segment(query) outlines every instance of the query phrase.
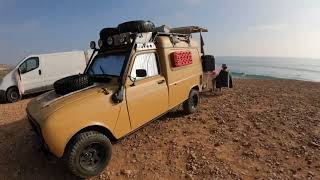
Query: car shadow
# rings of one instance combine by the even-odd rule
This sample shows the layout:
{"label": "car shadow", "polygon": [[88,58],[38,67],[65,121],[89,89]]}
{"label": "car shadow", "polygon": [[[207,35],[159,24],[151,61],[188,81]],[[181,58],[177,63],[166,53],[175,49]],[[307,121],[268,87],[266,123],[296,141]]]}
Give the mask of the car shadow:
{"label": "car shadow", "polygon": [[182,117],[186,115],[184,111],[183,110],[182,105],[180,105],[172,109],[162,116],[158,118],[158,120],[163,121],[165,121],[177,118]]}
{"label": "car shadow", "polygon": [[4,179],[46,179],[51,180],[62,179],[79,179],[68,172],[61,160],[58,160],[54,162],[48,162],[44,157],[42,153],[38,151],[32,140],[33,133],[27,119],[25,118],[8,124],[0,125],[0,177]]}
{"label": "car shadow", "polygon": [[166,114],[159,119],[161,120],[165,120],[173,118],[177,118],[185,116],[185,113],[181,110],[174,110],[172,111],[171,111]]}

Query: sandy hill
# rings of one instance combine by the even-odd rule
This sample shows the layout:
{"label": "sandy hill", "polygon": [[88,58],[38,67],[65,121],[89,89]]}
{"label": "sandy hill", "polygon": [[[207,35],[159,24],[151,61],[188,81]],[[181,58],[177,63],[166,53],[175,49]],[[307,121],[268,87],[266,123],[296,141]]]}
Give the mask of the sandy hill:
{"label": "sandy hill", "polygon": [[8,73],[11,68],[10,67],[10,66],[4,64],[0,64],[0,78],[1,78],[6,74]]}
{"label": "sandy hill", "polygon": [[4,64],[0,64],[0,70],[6,70],[10,68],[9,66]]}

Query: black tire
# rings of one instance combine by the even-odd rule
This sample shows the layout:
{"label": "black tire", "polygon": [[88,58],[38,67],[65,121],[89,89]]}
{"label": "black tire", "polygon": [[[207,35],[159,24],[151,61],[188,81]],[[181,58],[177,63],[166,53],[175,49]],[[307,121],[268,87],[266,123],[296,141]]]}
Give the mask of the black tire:
{"label": "black tire", "polygon": [[64,78],[57,81],[53,84],[55,90],[57,94],[62,95],[63,95],[79,90],[87,87],[93,85],[93,82],[88,75],[80,74],[82,75],[75,75]]}
{"label": "black tire", "polygon": [[18,88],[14,87],[12,87],[8,89],[6,93],[6,101],[9,103],[13,103],[19,101],[21,98],[20,92],[19,92]]}
{"label": "black tire", "polygon": [[155,29],[155,25],[151,21],[147,21],[139,20],[137,21],[131,21],[123,23],[118,25],[118,29],[120,33],[132,32],[133,33],[151,32]]}
{"label": "black tire", "polygon": [[64,159],[67,166],[71,173],[81,178],[88,178],[100,174],[105,168],[108,164],[111,158],[112,152],[112,146],[110,140],[106,136],[101,133],[94,131],[87,131],[89,132],[84,132],[77,135],[73,141],[68,146],[64,155]]}
{"label": "black tire", "polygon": [[196,90],[192,89],[189,94],[189,98],[183,103],[183,111],[187,114],[191,114],[195,112],[196,112],[197,108],[198,105],[200,101],[199,92]]}
{"label": "black tire", "polygon": [[210,72],[214,70],[215,70],[215,57],[211,55],[206,55],[202,56],[202,58],[203,62],[202,60],[203,71],[206,72]]}

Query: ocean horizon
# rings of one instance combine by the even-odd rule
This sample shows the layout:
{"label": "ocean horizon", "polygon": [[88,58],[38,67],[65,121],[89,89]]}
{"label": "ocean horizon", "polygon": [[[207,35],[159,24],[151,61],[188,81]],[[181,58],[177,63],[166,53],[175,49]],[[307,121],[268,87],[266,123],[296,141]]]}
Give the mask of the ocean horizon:
{"label": "ocean horizon", "polygon": [[290,79],[307,81],[320,82],[320,59],[306,58],[300,58],[278,57],[271,57],[233,56],[216,56],[216,63],[218,68],[222,64],[226,64],[231,72],[234,78],[255,79],[280,79],[278,78],[286,79]]}

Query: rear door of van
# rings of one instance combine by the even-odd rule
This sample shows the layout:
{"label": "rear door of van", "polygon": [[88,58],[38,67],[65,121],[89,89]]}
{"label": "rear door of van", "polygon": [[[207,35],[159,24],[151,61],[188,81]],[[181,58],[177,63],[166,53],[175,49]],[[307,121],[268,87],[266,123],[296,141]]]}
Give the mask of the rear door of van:
{"label": "rear door of van", "polygon": [[44,90],[44,77],[42,73],[42,61],[41,57],[36,56],[32,56],[25,59],[24,62],[20,64],[19,68],[21,79],[21,85],[22,91],[25,95],[26,94],[37,92]]}
{"label": "rear door of van", "polygon": [[45,75],[44,80],[45,85],[48,90],[53,88],[53,86],[54,82],[62,78],[73,75],[81,73],[83,73],[86,66],[86,62],[84,52],[82,51],[74,51],[76,52],[72,52],[57,54],[51,54],[46,55],[43,70]]}

